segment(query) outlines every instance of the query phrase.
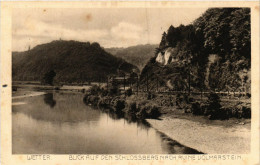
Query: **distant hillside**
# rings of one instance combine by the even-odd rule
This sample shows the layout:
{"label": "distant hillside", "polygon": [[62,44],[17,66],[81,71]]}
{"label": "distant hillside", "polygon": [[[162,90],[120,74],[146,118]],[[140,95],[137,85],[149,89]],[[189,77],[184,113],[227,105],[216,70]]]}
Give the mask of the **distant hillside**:
{"label": "distant hillside", "polygon": [[141,70],[145,65],[147,63],[149,59],[155,55],[155,48],[159,46],[157,45],[152,45],[148,44],[146,45],[141,45],[133,46],[125,48],[106,48],[105,50],[115,56],[123,59],[130,63],[135,65]]}
{"label": "distant hillside", "polygon": [[22,52],[13,52],[12,57],[12,76],[13,80],[40,81],[46,73],[52,70],[56,73],[54,80],[56,82],[75,82],[98,81],[106,81],[107,75],[112,74],[116,74],[118,71],[118,69],[128,73],[137,68],[137,67],[127,62],[108,53],[100,47],[99,43],[89,43],[73,41],[54,41],[49,43],[36,46],[36,47],[28,51]]}
{"label": "distant hillside", "polygon": [[209,8],[204,14],[189,25],[176,27],[170,26],[167,32],[163,33],[161,41],[154,57],[149,61],[142,71],[141,76],[141,86],[146,86],[148,78],[150,90],[158,86],[180,91],[180,90],[187,91],[189,90],[196,91],[215,90],[220,91],[239,91],[250,92],[251,76],[251,53],[250,8]]}

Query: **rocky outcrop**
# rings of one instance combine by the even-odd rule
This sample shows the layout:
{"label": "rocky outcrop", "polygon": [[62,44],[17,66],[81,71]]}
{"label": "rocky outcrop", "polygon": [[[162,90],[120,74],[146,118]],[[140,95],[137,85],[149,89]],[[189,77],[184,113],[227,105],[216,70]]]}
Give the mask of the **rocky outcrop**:
{"label": "rocky outcrop", "polygon": [[165,63],[164,54],[165,53],[160,52],[157,54],[156,61],[157,62],[163,64]]}
{"label": "rocky outcrop", "polygon": [[161,65],[166,65],[172,62],[176,61],[176,58],[173,58],[173,54],[174,48],[168,47],[170,48],[167,48],[164,50],[158,53],[156,58],[156,62],[163,64]]}

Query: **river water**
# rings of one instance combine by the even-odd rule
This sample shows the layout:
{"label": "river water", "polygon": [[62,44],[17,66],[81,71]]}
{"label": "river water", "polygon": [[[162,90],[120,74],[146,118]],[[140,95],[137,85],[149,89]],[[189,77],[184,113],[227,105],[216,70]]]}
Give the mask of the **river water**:
{"label": "river water", "polygon": [[44,95],[17,99],[13,99],[12,112],[12,150],[13,154],[194,154],[198,152],[186,147],[176,142],[142,122],[135,122],[128,118],[121,118],[114,114],[95,109],[84,104],[83,99],[84,95],[81,93],[62,93],[53,92]]}

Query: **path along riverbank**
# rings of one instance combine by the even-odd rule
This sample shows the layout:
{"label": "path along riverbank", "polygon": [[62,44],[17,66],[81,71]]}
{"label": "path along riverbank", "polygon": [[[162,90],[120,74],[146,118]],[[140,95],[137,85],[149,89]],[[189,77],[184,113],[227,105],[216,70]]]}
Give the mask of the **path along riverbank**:
{"label": "path along riverbank", "polygon": [[46,94],[44,93],[46,92],[41,92],[27,91],[21,91],[17,92],[14,93],[13,91],[13,93],[12,99],[18,99],[28,97],[38,96]]}
{"label": "path along riverbank", "polygon": [[204,153],[211,154],[246,154],[250,153],[250,122],[247,123],[226,125],[228,121],[219,121],[224,123],[221,124],[210,124],[208,123],[195,121],[183,118],[177,118],[168,115],[164,115],[160,118],[163,120],[149,119],[145,120],[154,128],[160,132],[162,132],[171,138],[186,146],[197,150]]}

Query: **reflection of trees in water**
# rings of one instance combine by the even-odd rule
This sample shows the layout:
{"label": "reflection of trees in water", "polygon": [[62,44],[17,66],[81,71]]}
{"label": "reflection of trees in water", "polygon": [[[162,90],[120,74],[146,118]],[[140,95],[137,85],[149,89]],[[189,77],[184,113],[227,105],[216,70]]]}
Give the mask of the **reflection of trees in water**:
{"label": "reflection of trees in water", "polygon": [[173,140],[166,135],[160,132],[158,132],[160,135],[162,141],[161,145],[162,143],[162,149],[163,147],[165,151],[166,150],[171,154],[204,154],[200,152],[191,148],[184,146],[177,142],[178,141]]}
{"label": "reflection of trees in water", "polygon": [[[173,140],[166,135],[160,132],[157,132],[161,138],[160,138],[162,142],[161,144],[163,149],[169,152],[169,154],[204,154],[200,152],[191,148],[184,146],[177,142],[178,141]],[[114,120],[118,120],[123,119],[129,124],[134,123],[136,123],[138,128],[148,131],[151,126],[150,125],[148,122],[142,119],[138,119],[134,113],[118,112],[113,111],[113,110],[98,108],[96,108],[96,110],[100,110],[105,113],[111,118]]]}
{"label": "reflection of trees in water", "polygon": [[118,111],[116,112],[110,109],[107,109],[94,107],[92,109],[98,110],[104,112],[102,113],[106,113],[111,119],[116,120],[124,119],[128,124],[135,123],[136,123],[139,128],[144,129],[146,130],[150,128],[150,126],[146,121],[142,119],[138,119],[135,114],[127,113],[126,113],[122,111]]}
{"label": "reflection of trees in water", "polygon": [[136,116],[135,114],[129,113],[125,113],[124,117],[128,123],[134,123],[139,121]]}
{"label": "reflection of trees in water", "polygon": [[53,99],[53,93],[47,93],[49,94],[45,94],[44,97],[44,102],[52,108],[56,105],[56,100]]}
{"label": "reflection of trees in water", "polygon": [[38,97],[29,97],[24,99],[28,104],[21,106],[13,106],[13,112],[17,111],[32,117],[33,119],[45,121],[50,122],[56,124],[61,124],[65,122],[71,124],[76,124],[81,122],[85,122],[87,124],[92,121],[99,121],[100,117],[100,113],[89,108],[84,105],[81,100],[83,95],[76,93],[53,93],[55,94],[50,93],[50,94],[43,95]]}
{"label": "reflection of trees in water", "polygon": [[118,120],[124,118],[124,114],[123,113],[119,113],[118,111],[118,113],[110,111],[106,111],[110,118],[115,119],[113,120]]}

